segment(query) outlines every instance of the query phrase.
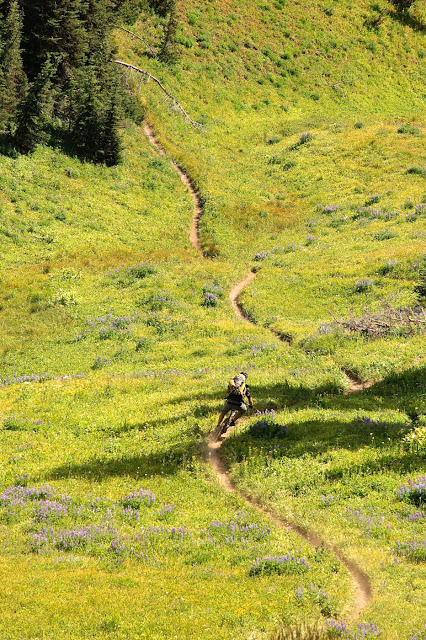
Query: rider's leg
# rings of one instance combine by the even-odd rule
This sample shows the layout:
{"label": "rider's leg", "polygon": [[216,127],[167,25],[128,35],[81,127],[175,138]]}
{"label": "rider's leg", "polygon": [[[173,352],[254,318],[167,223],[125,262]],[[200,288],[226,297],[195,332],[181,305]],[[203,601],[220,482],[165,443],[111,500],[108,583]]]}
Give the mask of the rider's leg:
{"label": "rider's leg", "polygon": [[217,426],[218,428],[221,424],[227,412],[228,411],[222,411],[219,416],[218,423],[217,422]]}
{"label": "rider's leg", "polygon": [[238,411],[233,418],[230,423],[230,426],[234,426],[239,418],[242,417],[247,410],[247,405],[244,403],[242,403]]}
{"label": "rider's leg", "polygon": [[223,405],[222,410],[219,415],[219,419],[217,422],[217,429],[222,424],[223,420],[227,413],[229,413],[235,407],[232,407],[226,399]]}

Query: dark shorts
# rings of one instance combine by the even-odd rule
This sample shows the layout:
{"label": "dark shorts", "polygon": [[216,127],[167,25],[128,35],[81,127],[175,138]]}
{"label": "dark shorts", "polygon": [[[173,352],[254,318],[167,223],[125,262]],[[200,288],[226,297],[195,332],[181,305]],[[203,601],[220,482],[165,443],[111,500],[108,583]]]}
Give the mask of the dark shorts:
{"label": "dark shorts", "polygon": [[228,401],[230,400],[225,400],[225,402],[222,408],[222,413],[227,413],[230,411],[237,410],[243,413],[247,412],[247,407],[246,403],[234,404]]}

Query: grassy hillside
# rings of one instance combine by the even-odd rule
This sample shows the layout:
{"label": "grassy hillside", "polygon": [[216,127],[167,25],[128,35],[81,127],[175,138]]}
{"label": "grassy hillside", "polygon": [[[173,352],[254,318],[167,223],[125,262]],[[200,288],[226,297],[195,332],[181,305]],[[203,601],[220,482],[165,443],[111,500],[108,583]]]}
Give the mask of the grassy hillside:
{"label": "grassy hillside", "polygon": [[[377,314],[387,303],[396,307],[417,305],[415,289],[425,244],[424,65],[420,2],[402,16],[391,3],[330,3],[262,2],[179,2],[179,62],[172,68],[144,55],[143,44],[117,33],[120,57],[157,75],[205,128],[199,133],[163,103],[153,84],[135,86],[164,147],[191,175],[205,205],[200,229],[206,260],[188,242],[193,203],[169,161],[150,147],[140,128],[128,125],[124,133],[125,161],[115,169],[85,164],[43,146],[32,157],[1,155],[0,230],[2,256],[0,276],[0,564],[5,583],[0,636],[10,639],[38,638],[265,639],[295,621],[349,620],[354,607],[354,587],[344,566],[327,549],[316,549],[221,489],[203,457],[203,441],[215,424],[227,379],[235,370],[247,369],[257,409],[265,413],[242,422],[223,447],[235,483],[287,520],[313,528],[360,565],[371,577],[374,600],[361,614],[360,623],[379,625],[383,638],[422,638],[424,623],[425,364],[424,335],[397,329],[375,340],[332,325],[334,318]],[[240,300],[252,323],[234,317],[227,291],[254,267],[259,272]],[[152,44],[158,43],[163,21],[150,14],[131,27]],[[349,383],[344,368],[375,384],[360,394],[342,396]],[[283,569],[271,564],[258,574],[258,559],[288,556]],[[210,291],[218,300],[208,305]]]}

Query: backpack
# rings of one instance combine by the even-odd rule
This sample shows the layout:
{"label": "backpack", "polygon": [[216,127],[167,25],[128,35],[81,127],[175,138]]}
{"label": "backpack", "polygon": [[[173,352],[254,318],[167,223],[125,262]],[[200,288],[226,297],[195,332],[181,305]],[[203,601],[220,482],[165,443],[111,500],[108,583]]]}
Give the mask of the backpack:
{"label": "backpack", "polygon": [[244,396],[246,388],[246,380],[245,376],[241,374],[237,374],[235,377],[230,379],[228,385],[228,395],[236,394],[242,397]]}

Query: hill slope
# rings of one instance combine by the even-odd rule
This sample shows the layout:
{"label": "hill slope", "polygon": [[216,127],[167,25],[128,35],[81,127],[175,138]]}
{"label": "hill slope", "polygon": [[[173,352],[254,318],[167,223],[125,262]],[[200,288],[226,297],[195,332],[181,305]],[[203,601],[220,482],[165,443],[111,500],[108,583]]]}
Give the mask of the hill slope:
{"label": "hill slope", "polygon": [[[351,618],[356,592],[347,570],[328,549],[317,549],[221,489],[203,457],[203,441],[215,424],[227,378],[236,370],[247,369],[256,405],[264,414],[242,422],[226,441],[223,456],[237,485],[284,519],[314,529],[369,573],[374,597],[358,621],[379,626],[385,638],[410,638],[424,626],[422,563],[424,559],[422,481],[424,473],[425,367],[424,336],[398,330],[375,340],[324,326],[332,317],[378,313],[382,299],[395,307],[416,304],[415,286],[424,245],[424,158],[421,7],[416,4],[403,20],[391,4],[343,3],[305,3],[264,2],[179,2],[180,62],[171,68],[143,54],[143,44],[117,33],[120,57],[155,73],[207,129],[198,133],[160,101],[153,84],[139,90],[150,120],[168,153],[187,170],[199,190],[203,208],[199,237],[210,258],[201,257],[188,241],[194,205],[169,160],[157,154],[138,127],[126,126],[124,163],[115,169],[89,165],[42,146],[33,157],[1,157],[0,225],[3,237],[0,288],[1,425],[0,566],[8,585],[0,628],[6,638],[74,638],[267,638],[294,621]],[[231,286],[261,267],[239,300],[252,322],[236,318],[227,297]],[[150,14],[131,28],[156,45],[163,21]],[[344,368],[375,384],[359,394],[343,395],[349,384]],[[277,565],[269,559],[260,573],[258,559],[287,558]]]}

